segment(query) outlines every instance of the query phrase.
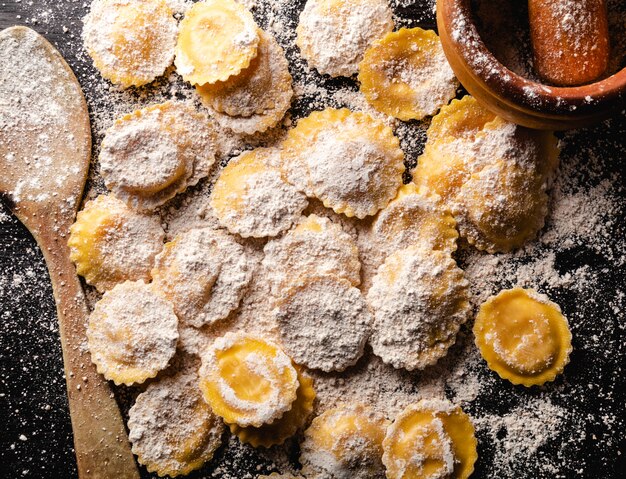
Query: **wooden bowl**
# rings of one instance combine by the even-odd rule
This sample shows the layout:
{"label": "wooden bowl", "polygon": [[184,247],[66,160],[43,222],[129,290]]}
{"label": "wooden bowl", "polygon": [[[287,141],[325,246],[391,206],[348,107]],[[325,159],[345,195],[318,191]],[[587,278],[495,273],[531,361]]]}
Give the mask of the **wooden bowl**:
{"label": "wooden bowl", "polygon": [[513,72],[500,63],[484,44],[475,25],[470,0],[437,0],[437,22],[440,38],[447,58],[457,77],[467,91],[491,111],[508,120],[530,128],[558,130],[587,126],[608,117],[624,108],[626,104],[626,68],[607,78],[597,82],[577,87],[555,87],[532,81]]}

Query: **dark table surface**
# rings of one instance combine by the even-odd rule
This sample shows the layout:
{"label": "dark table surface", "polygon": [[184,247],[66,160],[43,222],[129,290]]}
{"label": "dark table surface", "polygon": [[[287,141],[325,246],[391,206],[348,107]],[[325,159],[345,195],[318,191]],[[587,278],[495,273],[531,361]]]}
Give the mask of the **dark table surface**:
{"label": "dark table surface", "polygon": [[[43,258],[34,241],[22,225],[0,203],[0,478],[72,478],[76,474],[54,302]],[[616,479],[626,477],[624,458],[624,424],[625,396],[623,392],[624,338],[624,312],[614,304],[623,305],[625,280],[623,261],[614,261],[581,245],[557,257],[557,267],[564,272],[588,265],[598,277],[595,289],[582,298],[564,291],[555,292],[566,314],[573,314],[583,301],[586,314],[605,320],[584,322],[574,328],[574,355],[561,384],[582,384],[589,388],[589,392],[570,401],[567,395],[554,399],[572,408],[575,414],[591,417],[586,429],[570,448],[560,448],[554,443],[571,437],[566,431],[541,450],[537,457],[514,473],[516,478],[573,477]],[[0,29],[15,25],[27,25],[43,34],[60,50],[85,86],[85,79],[96,73],[80,51],[81,18],[85,15],[89,2],[42,0],[30,1],[0,0]],[[596,127],[568,135],[572,156],[577,148],[598,146],[602,158],[598,159],[599,179],[606,178],[621,195],[620,206],[614,213],[611,244],[623,252],[624,236],[624,179],[623,166],[626,159],[626,121],[623,114]],[[408,25],[412,17],[417,25],[432,28],[434,24],[433,1],[392,1],[397,14]],[[495,410],[507,410],[508,398],[520,394],[518,390],[502,381],[481,406]],[[231,463],[229,469],[243,471],[230,477],[245,477],[243,470],[257,475],[261,459],[252,452]],[[474,478],[494,477],[488,461],[494,453],[480,436],[480,458]],[[556,472],[542,472],[530,463],[557,451],[567,451]],[[606,344],[592,351],[579,338],[599,336]],[[220,477],[209,468],[192,477]],[[87,98],[97,102],[97,94],[86,89]],[[319,78],[331,90],[335,82]],[[304,2],[299,0],[295,9],[300,9]]]}

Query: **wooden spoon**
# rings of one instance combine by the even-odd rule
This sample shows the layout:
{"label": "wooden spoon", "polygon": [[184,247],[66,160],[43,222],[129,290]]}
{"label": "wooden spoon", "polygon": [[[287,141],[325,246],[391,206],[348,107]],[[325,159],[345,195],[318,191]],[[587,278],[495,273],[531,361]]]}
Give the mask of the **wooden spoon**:
{"label": "wooden spoon", "polygon": [[58,51],[39,34],[25,27],[12,27],[0,32],[0,191],[7,199],[14,213],[33,235],[41,249],[47,264],[56,302],[78,470],[80,478],[135,479],[139,478],[119,409],[107,383],[97,372],[86,349],[86,325],[88,313],[82,288],[70,259],[67,238],[79,204],[89,167],[91,150],[91,135],[87,106],[77,79]]}
{"label": "wooden spoon", "polygon": [[604,74],[608,67],[610,51],[606,0],[528,0],[530,30],[535,62],[535,69],[541,78],[548,83],[560,86],[574,86],[586,84],[595,81]]}

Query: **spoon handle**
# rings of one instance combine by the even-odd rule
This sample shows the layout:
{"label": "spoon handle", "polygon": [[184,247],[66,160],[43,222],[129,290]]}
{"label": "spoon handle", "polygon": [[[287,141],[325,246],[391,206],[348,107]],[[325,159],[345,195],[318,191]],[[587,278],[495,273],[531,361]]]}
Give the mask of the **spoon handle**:
{"label": "spoon handle", "polygon": [[120,411],[112,392],[103,377],[98,374],[87,350],[86,331],[88,312],[83,290],[69,257],[66,235],[58,232],[70,230],[59,226],[66,222],[40,218],[43,222],[34,235],[45,257],[51,280],[57,309],[71,419],[78,470],[80,479],[92,478],[105,479],[139,479],[139,474],[133,457]]}

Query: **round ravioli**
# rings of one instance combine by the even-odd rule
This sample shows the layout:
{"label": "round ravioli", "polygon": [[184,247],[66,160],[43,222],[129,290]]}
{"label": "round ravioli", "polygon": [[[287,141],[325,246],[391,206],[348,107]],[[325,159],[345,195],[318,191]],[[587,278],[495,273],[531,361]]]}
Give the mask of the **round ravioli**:
{"label": "round ravioli", "polygon": [[381,415],[360,404],[345,404],[329,410],[314,419],[305,433],[301,449],[300,461],[303,465],[303,470],[308,477],[331,477],[335,479],[385,479],[385,470],[382,462],[383,442],[389,422]]}
{"label": "round ravioli", "polygon": [[528,387],[553,381],[558,374],[562,373],[572,351],[571,336],[567,319],[563,315],[559,306],[548,299],[548,297],[530,289],[515,288],[501,292],[496,296],[492,296],[481,306],[474,325],[475,341],[489,368],[514,384],[521,384]]}
{"label": "round ravioli", "polygon": [[283,50],[273,36],[259,29],[258,33],[260,38],[257,55],[251,62],[250,66],[237,75],[223,81],[197,86],[196,90],[205,104],[218,112],[235,117],[251,117],[255,115],[266,115],[281,111],[280,118],[289,109],[293,95],[292,78],[288,69],[288,63]]}
{"label": "round ravioli", "polygon": [[364,299],[359,290],[351,285],[348,281],[330,276],[304,278],[294,283],[278,300],[275,315],[278,325],[282,343],[295,362],[314,369],[320,369],[326,372],[333,371],[342,371],[356,363],[361,356],[368,336],[372,319]]}
{"label": "round ravioli", "polygon": [[515,163],[503,160],[484,168],[470,176],[460,189],[457,197],[450,204],[451,212],[457,220],[460,234],[471,244],[477,248],[492,253],[509,251],[519,247],[534,237],[543,226],[548,210],[548,196],[545,190],[545,179],[536,174],[529,174],[528,169]]}
{"label": "round ravioli", "polygon": [[398,31],[388,34],[375,42],[371,48],[367,50],[359,67],[360,88],[369,104],[379,111],[404,121],[418,120],[434,114],[454,97],[459,84],[445,56],[438,36],[434,31],[417,28],[403,28]]}
{"label": "round ravioli", "polygon": [[370,340],[374,353],[386,363],[407,370],[422,369],[437,362],[455,341],[459,328],[468,318],[470,307],[468,299],[468,283],[448,251],[432,250],[419,247],[410,247],[390,255],[380,268],[367,295],[367,301],[374,315],[374,320]]}
{"label": "round ravioli", "polygon": [[96,199],[87,202],[83,210],[78,213],[75,223],[71,226],[68,243],[70,250],[70,258],[76,266],[77,273],[85,278],[86,282],[101,292],[107,291],[117,284],[130,280],[149,280],[149,273],[154,264],[155,257],[162,249],[165,236],[158,217],[141,214],[130,209],[121,201],[110,195],[100,195]]}
{"label": "round ravioli", "polygon": [[447,401],[437,400],[423,400],[418,403],[409,406],[397,416],[387,431],[383,444],[384,453],[382,459],[386,469],[387,479],[466,479],[472,474],[477,456],[477,443],[472,422],[464,412]]}
{"label": "round ravioli", "polygon": [[299,385],[297,372],[288,356],[276,345],[259,338],[242,333],[229,333],[216,340],[202,355],[202,365],[200,369],[200,386],[205,400],[214,412],[223,418],[226,423],[234,423],[242,427],[252,426],[259,427],[280,418],[291,409],[296,398]]}
{"label": "round ravioli", "polygon": [[91,4],[90,13],[84,18],[83,39],[85,48],[103,77],[123,87],[140,86],[149,83],[163,74],[173,61],[177,35],[177,23],[165,0],[94,0]]}
{"label": "round ravioli", "polygon": [[122,283],[104,294],[101,300],[97,302],[89,318],[87,329],[87,339],[91,358],[99,373],[116,384],[132,385],[156,376],[158,372],[166,368],[174,355],[178,338],[178,320],[170,303],[155,293],[150,286],[141,281]]}
{"label": "round ravioli", "polygon": [[153,285],[156,291],[172,302],[176,313],[182,322],[198,327],[226,318],[239,304],[251,279],[255,264],[241,245],[225,232],[208,228],[190,230],[179,234],[170,242],[166,244],[162,252],[156,257],[155,266],[152,271]]}
{"label": "round ravioli", "polygon": [[491,252],[506,252],[519,247],[536,235],[543,225],[547,211],[548,197],[546,192],[558,163],[558,151],[556,139],[552,133],[527,129],[506,121],[484,110],[472,97],[466,96],[460,101],[454,101],[434,118],[428,133],[428,142],[414,172],[414,181],[421,190],[437,195],[445,208],[450,210],[458,224],[460,235],[479,249]]}
{"label": "round ravioli", "polygon": [[118,197],[134,208],[141,210],[151,210],[156,208],[208,175],[209,171],[215,160],[215,134],[206,115],[199,113],[191,106],[185,103],[171,101],[151,106],[124,116],[116,121],[112,127],[106,132],[99,155],[100,171],[107,187]]}
{"label": "round ravioli", "polygon": [[456,222],[450,213],[444,209],[431,197],[418,190],[415,184],[409,183],[401,187],[396,198],[384,209],[379,212],[371,228],[371,238],[375,242],[380,253],[388,255],[403,247],[412,246],[420,246],[429,249],[453,252],[457,249],[456,241],[459,235],[456,229]]}
{"label": "round ravioli", "polygon": [[175,65],[178,72],[185,80],[195,85],[201,85],[224,81],[246,69],[257,54],[259,39],[258,28],[250,12],[243,6],[233,0],[204,0],[193,5],[181,22],[176,51]]}
{"label": "round ravioli", "polygon": [[482,143],[478,136],[485,126],[498,118],[494,114],[485,109],[469,94],[459,100],[454,100],[433,117],[431,124],[427,131],[427,140],[423,154],[419,157],[416,169],[413,172],[413,180],[419,189],[439,196],[445,205],[448,200],[456,196],[460,188],[470,175],[468,156],[475,156],[476,147]]}
{"label": "round ravioli", "polygon": [[295,228],[282,237],[267,243],[264,249],[265,256],[263,260],[264,271],[268,273],[268,279],[273,293],[277,296],[293,282],[293,278],[304,278],[310,276],[321,276],[328,275],[348,280],[353,286],[358,286],[360,282],[360,270],[359,251],[352,237],[347,233],[343,231],[340,225],[333,223],[330,219],[312,214],[301,219]]}
{"label": "round ravioli", "polygon": [[288,229],[297,221],[308,204],[307,198],[292,185],[283,180],[281,171],[272,165],[271,157],[276,153],[270,149],[257,149],[246,152],[231,160],[223,170],[214,185],[211,195],[211,205],[220,223],[230,231],[244,237],[273,237]]}
{"label": "round ravioli", "polygon": [[351,76],[358,72],[358,65],[369,45],[376,39],[393,30],[394,26],[391,8],[386,0],[308,0],[299,18],[296,41],[302,55],[311,67],[316,68],[320,73],[332,76]]}
{"label": "round ravioli", "polygon": [[185,475],[198,469],[211,460],[221,441],[224,425],[204,401],[198,386],[198,377],[195,372],[184,370],[173,376],[166,376],[150,384],[145,391],[139,394],[129,413],[128,425],[132,451],[137,457],[139,463],[144,465],[151,472],[155,472],[160,476],[174,476]]}
{"label": "round ravioli", "polygon": [[367,114],[348,110],[328,108],[322,111],[314,112],[308,117],[300,120],[295,128],[289,131],[288,136],[283,145],[283,159],[282,166],[288,180],[310,196],[314,196],[336,212],[361,219],[382,209],[395,197],[402,183],[404,154],[400,148],[399,141],[390,128]]}
{"label": "round ravioli", "polygon": [[313,411],[313,406],[316,395],[313,385],[313,380],[309,375],[303,372],[301,367],[294,365],[298,375],[298,386],[296,398],[290,410],[284,413],[282,417],[260,427],[242,427],[234,423],[229,425],[230,431],[238,437],[241,442],[250,444],[254,447],[261,447],[268,448],[275,445],[283,444],[286,439],[294,435],[301,428],[302,428]]}

